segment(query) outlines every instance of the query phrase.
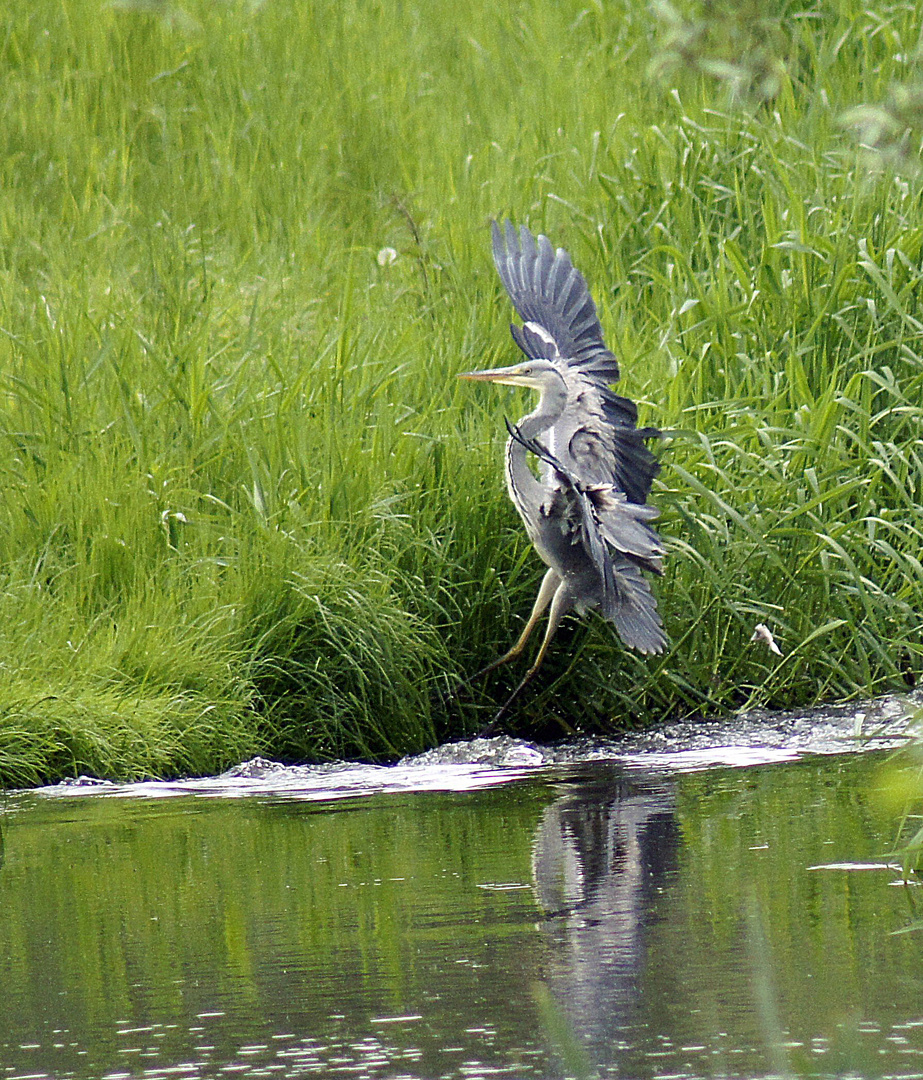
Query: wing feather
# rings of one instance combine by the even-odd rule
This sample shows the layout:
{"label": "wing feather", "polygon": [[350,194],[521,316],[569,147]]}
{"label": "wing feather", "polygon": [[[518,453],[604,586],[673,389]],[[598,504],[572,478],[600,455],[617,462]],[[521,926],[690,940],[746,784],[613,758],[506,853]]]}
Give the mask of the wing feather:
{"label": "wing feather", "polygon": [[[605,346],[594,302],[584,279],[564,249],[554,249],[547,237],[540,235],[537,240],[525,225],[518,230],[507,220],[502,229],[497,222],[492,222],[492,247],[494,260],[501,279],[518,313],[523,320],[539,323],[550,333],[558,348],[559,354],[571,364],[605,383],[617,381],[619,374],[616,358]],[[526,352],[536,360],[544,355]]]}
{"label": "wing feather", "polygon": [[551,437],[561,460],[583,483],[613,483],[632,503],[644,503],[660,466],[645,444],[645,440],[660,436],[656,428],[637,428],[637,408],[633,401],[615,394],[608,386],[620,377],[616,357],[605,346],[596,306],[585,281],[564,249],[554,249],[546,235],[533,236],[525,225],[518,229],[508,220],[502,226],[492,222],[492,250],[498,272],[516,310],[527,325],[510,327],[516,344],[529,358],[560,360],[571,398]]}
{"label": "wing feather", "polygon": [[631,503],[610,485],[587,486],[538,440],[525,438],[519,428],[506,420],[509,435],[556,473],[558,484],[552,494],[553,508],[571,522],[574,542],[581,544],[598,574],[601,587],[599,601],[601,613],[614,624],[625,643],[645,653],[661,653],[668,645],[656,604],[641,568],[660,574],[663,551],[658,536],[646,523],[658,514],[656,509]]}
{"label": "wing feather", "polygon": [[656,605],[656,601],[650,590],[650,586],[637,567],[627,562],[617,563],[616,570],[631,601],[620,605],[609,616],[622,640],[642,653],[655,654],[662,653],[668,644]]}

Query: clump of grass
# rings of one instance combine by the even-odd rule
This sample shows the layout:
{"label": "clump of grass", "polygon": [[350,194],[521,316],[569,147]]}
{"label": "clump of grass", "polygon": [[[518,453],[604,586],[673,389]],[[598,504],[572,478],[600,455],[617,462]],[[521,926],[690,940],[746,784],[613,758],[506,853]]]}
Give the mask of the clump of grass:
{"label": "clump of grass", "polygon": [[[0,38],[4,125],[0,135],[0,515],[1,782],[22,783],[86,770],[117,777],[207,771],[256,751],[297,759],[346,755],[389,757],[474,729],[513,673],[503,672],[467,705],[446,709],[443,691],[508,646],[530,605],[540,570],[501,487],[502,417],[527,408],[519,399],[455,384],[455,373],[508,357],[507,304],[488,258],[487,219],[509,214],[567,246],[589,280],[643,419],[669,431],[657,499],[673,553],[658,595],[675,645],[658,661],[627,654],[598,619],[565,630],[538,691],[516,718],[522,732],[600,729],[752,704],[787,705],[899,686],[920,667],[919,461],[921,192],[916,176],[870,175],[840,119],[849,108],[885,101],[890,86],[912,79],[914,14],[895,4],[803,12],[781,4],[761,41],[785,68],[771,92],[732,110],[697,60],[649,77],[664,43],[640,5],[537,4],[526,19],[503,5],[307,5],[17,3]],[[784,653],[781,659],[748,644],[755,623],[768,623]]]}
{"label": "clump of grass", "polygon": [[270,576],[251,596],[246,621],[253,635],[251,677],[259,694],[273,752],[289,760],[357,755],[369,758],[393,757],[433,745],[437,736],[430,700],[435,666],[444,658],[434,627],[408,609],[417,585],[404,579],[401,593],[394,587],[393,570],[372,559],[361,565],[316,559],[307,561],[282,582]]}
{"label": "clump of grass", "polygon": [[0,605],[6,617],[0,633],[4,660],[0,664],[0,773],[8,784],[32,784],[85,774],[133,779],[218,771],[263,748],[265,740],[246,715],[254,691],[242,673],[241,656],[232,649],[229,612],[219,609],[194,615],[175,600],[140,593],[124,604],[107,604],[75,626],[70,598],[36,582],[7,580],[0,595]]}

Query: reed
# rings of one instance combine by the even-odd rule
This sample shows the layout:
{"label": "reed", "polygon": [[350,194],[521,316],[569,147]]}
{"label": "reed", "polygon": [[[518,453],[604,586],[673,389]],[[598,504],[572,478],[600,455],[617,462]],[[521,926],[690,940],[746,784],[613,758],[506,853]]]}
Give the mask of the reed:
{"label": "reed", "polygon": [[[561,3],[204,3],[13,0],[0,33],[0,431],[0,781],[19,785],[84,771],[119,777],[212,771],[255,751],[292,759],[339,756],[390,757],[477,729],[516,673],[502,673],[455,708],[443,705],[445,689],[507,646],[528,610],[540,571],[501,486],[502,419],[528,407],[516,395],[455,384],[455,372],[511,358],[507,303],[490,263],[487,220],[508,214],[566,245],[592,285],[608,338],[622,360],[625,392],[641,401],[643,420],[667,430],[656,497],[671,558],[657,593],[674,646],[660,659],[627,654],[599,619],[566,629],[539,686],[514,719],[519,731],[549,735],[579,727],[599,731],[751,705],[787,706],[882,691],[920,670],[921,541],[921,188],[911,145],[885,124],[915,86],[919,9],[898,3],[781,6],[760,29],[758,66],[730,72],[694,7]],[[784,656],[748,642],[758,622],[769,624]]]}

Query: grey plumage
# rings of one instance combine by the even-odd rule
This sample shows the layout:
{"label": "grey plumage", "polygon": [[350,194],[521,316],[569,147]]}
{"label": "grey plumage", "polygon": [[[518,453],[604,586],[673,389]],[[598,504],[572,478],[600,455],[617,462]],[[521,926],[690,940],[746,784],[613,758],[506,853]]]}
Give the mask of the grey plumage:
{"label": "grey plumage", "polygon": [[637,429],[637,407],[634,402],[613,392],[608,385],[618,381],[621,373],[615,356],[606,348],[594,301],[583,278],[564,249],[554,250],[547,237],[540,235],[536,240],[524,225],[518,230],[507,220],[503,232],[497,222],[492,223],[493,257],[502,281],[525,327],[510,325],[513,338],[528,358],[560,361],[572,386],[570,406],[557,422],[552,449],[579,464],[581,479],[613,483],[630,501],[644,504],[660,466],[643,441],[661,435],[656,428]]}
{"label": "grey plumage", "polygon": [[[492,226],[494,260],[501,279],[524,325],[511,325],[512,336],[528,360],[512,367],[465,373],[461,377],[529,387],[541,393],[536,409],[514,426],[507,421],[506,480],[511,497],[538,552],[548,568],[526,628],[514,646],[479,675],[519,656],[543,611],[550,606],[548,626],[536,660],[512,697],[528,682],[540,664],[560,620],[567,611],[593,607],[614,624],[624,643],[644,653],[660,653],[668,644],[644,571],[661,574],[663,547],[649,523],[658,512],[645,504],[659,466],[644,441],[660,434],[655,428],[637,428],[637,406],[609,388],[620,376],[617,359],[605,345],[595,305],[585,281],[564,249],[554,249],[547,238],[506,222],[502,229],[495,221]],[[530,454],[539,460],[538,478],[527,463]]]}
{"label": "grey plumage", "polygon": [[[525,439],[520,428],[506,421],[511,438],[547,466],[553,478],[548,485],[548,494],[538,511],[546,520],[545,530],[553,528],[555,522],[573,546],[581,546],[588,556],[599,582],[581,581],[582,589],[575,596],[573,607],[582,612],[595,605],[605,618],[613,622],[624,642],[645,653],[660,653],[666,644],[655,602],[641,569],[661,575],[663,550],[655,532],[647,523],[659,515],[654,507],[633,503],[609,484],[587,484],[558,460],[536,439]],[[564,575],[554,566],[558,576],[582,578],[579,553],[570,552]]]}

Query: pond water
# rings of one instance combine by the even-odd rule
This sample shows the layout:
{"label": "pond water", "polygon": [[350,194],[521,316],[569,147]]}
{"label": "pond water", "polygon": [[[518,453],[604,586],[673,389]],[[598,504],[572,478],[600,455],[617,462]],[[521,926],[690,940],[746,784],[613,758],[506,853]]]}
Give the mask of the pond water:
{"label": "pond water", "polygon": [[[286,771],[258,762],[217,781],[121,787],[88,784],[0,796],[0,1078],[297,1077],[466,1078],[502,1076],[743,1077],[775,1075],[923,1077],[923,936],[904,930],[918,919],[919,896],[891,865],[895,812],[881,796],[886,754],[807,754],[788,727],[788,748],[764,738],[766,765],[703,767],[730,754],[726,740],[677,749],[674,762],[657,746],[551,752],[506,740],[482,740],[388,770],[361,767]],[[735,744],[738,762],[762,760],[759,748],[741,737]]]}

